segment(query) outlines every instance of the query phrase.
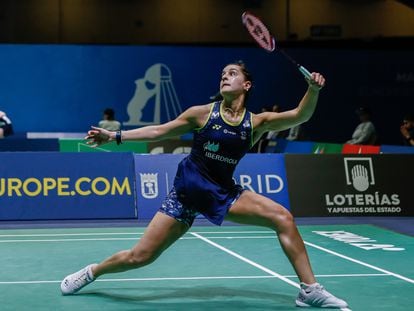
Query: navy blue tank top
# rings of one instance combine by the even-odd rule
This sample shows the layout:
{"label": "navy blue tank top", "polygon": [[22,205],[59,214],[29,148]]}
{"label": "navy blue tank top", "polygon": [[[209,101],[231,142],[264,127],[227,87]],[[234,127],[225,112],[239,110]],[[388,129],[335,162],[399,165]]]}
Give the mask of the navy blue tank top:
{"label": "navy blue tank top", "polygon": [[203,127],[195,130],[192,150],[189,156],[180,162],[174,184],[179,200],[184,204],[203,214],[213,223],[221,224],[226,213],[231,204],[240,192],[240,187],[234,183],[233,174],[237,164],[252,146],[252,114],[246,110],[238,123],[231,123],[223,118],[220,102],[214,102],[212,106],[207,120]]}

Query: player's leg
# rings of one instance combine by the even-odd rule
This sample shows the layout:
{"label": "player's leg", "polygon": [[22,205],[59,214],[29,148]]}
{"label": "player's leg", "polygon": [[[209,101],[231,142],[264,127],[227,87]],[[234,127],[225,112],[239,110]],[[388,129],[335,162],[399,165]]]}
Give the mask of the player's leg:
{"label": "player's leg", "polygon": [[158,212],[154,217],[148,226],[142,237],[132,249],[121,251],[113,255],[96,266],[91,269],[95,278],[96,278],[104,274],[121,272],[141,267],[149,264],[155,260],[166,249],[178,239],[190,228],[185,224],[165,214]]}
{"label": "player's leg", "polygon": [[265,197],[250,191],[243,191],[238,200],[232,205],[226,218],[228,220],[240,223],[267,227],[277,232],[281,246],[286,254],[301,282],[310,284],[316,282],[313,274],[307,253],[302,239],[298,231],[291,213],[281,205]]}
{"label": "player's leg", "polygon": [[244,191],[230,209],[226,219],[238,223],[262,226],[275,230],[278,235],[280,243],[284,251],[298,276],[301,283],[301,288],[296,301],[296,306],[306,307],[310,306],[319,307],[330,307],[342,308],[347,307],[347,302],[337,298],[325,290],[321,285],[316,282],[305,246],[292,216],[290,212],[281,205],[265,197],[250,191]]}
{"label": "player's leg", "polygon": [[93,264],[86,267],[77,272],[66,277],[61,284],[61,289],[63,294],[72,294],[78,291],[83,287],[90,283],[103,274],[121,272],[141,267],[149,264],[155,260],[166,249],[178,239],[189,229],[189,225],[161,212],[158,212],[151,221],[142,237],[132,249],[121,251],[111,256],[99,264]]}

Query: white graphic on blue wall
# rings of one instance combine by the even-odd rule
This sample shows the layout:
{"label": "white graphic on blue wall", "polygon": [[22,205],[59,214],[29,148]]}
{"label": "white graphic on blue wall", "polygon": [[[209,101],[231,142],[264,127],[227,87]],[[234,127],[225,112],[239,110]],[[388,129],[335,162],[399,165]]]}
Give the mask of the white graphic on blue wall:
{"label": "white graphic on blue wall", "polygon": [[134,94],[128,104],[127,109],[129,120],[122,124],[126,126],[136,126],[163,123],[176,118],[182,111],[173,83],[171,71],[165,64],[157,63],[148,68],[145,73],[144,77],[135,81],[136,89]]}
{"label": "white graphic on blue wall", "polygon": [[144,198],[149,199],[153,199],[157,197],[158,195],[158,173],[140,173],[141,181],[141,193]]}

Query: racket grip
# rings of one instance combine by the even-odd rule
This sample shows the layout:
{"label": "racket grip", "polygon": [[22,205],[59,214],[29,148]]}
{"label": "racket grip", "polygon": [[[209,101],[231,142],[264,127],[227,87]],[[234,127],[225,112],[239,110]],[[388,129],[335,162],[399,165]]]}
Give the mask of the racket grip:
{"label": "racket grip", "polygon": [[305,67],[301,66],[298,67],[298,68],[301,73],[308,79],[312,78],[311,77],[311,74]]}

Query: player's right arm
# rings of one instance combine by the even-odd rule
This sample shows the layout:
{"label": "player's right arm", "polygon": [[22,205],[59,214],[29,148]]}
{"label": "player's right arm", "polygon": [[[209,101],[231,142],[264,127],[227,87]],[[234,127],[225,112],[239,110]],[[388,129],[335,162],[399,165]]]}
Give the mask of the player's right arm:
{"label": "player's right arm", "polygon": [[[121,140],[124,141],[130,140],[137,141],[154,141],[163,140],[168,138],[182,135],[191,131],[196,128],[201,127],[204,123],[210,111],[211,104],[206,104],[208,105],[194,106],[189,108],[181,114],[175,119],[166,123],[158,125],[152,125],[130,130],[122,131],[121,134]],[[100,145],[116,140],[116,132],[109,131],[101,128],[92,126],[85,138],[88,144],[94,147]]]}

